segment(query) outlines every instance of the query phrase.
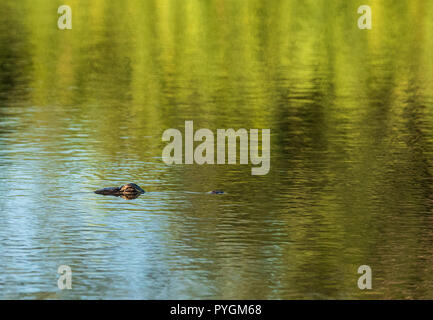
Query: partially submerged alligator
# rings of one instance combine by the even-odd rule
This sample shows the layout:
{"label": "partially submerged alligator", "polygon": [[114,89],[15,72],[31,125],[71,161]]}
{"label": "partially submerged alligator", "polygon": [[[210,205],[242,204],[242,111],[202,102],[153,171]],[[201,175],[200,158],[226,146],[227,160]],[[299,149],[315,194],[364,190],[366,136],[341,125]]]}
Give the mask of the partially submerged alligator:
{"label": "partially submerged alligator", "polygon": [[[145,191],[140,187],[136,184],[132,183],[128,183],[120,187],[116,187],[104,188],[94,191],[96,194],[109,195],[116,196],[120,196],[125,199],[134,199],[138,197],[140,195],[145,193]],[[224,194],[224,191],[220,190],[214,190],[207,193],[212,194]]]}
{"label": "partially submerged alligator", "polygon": [[109,195],[117,196],[121,196],[125,197],[129,199],[138,197],[141,193],[142,194],[146,192],[140,187],[136,184],[132,183],[128,183],[120,187],[117,187],[105,188],[94,191],[96,194]]}

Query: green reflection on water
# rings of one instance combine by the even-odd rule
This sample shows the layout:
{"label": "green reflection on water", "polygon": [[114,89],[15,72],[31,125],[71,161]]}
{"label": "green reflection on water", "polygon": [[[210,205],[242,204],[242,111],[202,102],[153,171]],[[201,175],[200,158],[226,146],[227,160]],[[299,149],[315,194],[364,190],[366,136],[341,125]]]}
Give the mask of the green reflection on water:
{"label": "green reflection on water", "polygon": [[[0,5],[0,207],[5,225],[0,228],[1,238],[17,240],[0,244],[5,254],[1,261],[0,278],[6,297],[53,297],[76,298],[101,297],[140,298],[432,298],[432,200],[433,4],[420,1],[367,1],[373,12],[373,30],[358,30],[357,1],[124,1],[69,1],[73,14],[73,30],[57,31],[57,7],[64,2],[41,0],[36,4],[31,1],[2,1]],[[183,129],[184,120],[193,120],[195,128],[271,128],[271,173],[262,177],[251,176],[250,166],[166,166],[161,162],[162,132],[169,127]],[[151,192],[130,203],[91,195],[95,188],[121,184],[127,180],[139,183]],[[58,292],[52,280],[59,261],[67,259],[77,271],[75,291]],[[357,289],[357,268],[364,263],[373,268],[373,290],[366,292]],[[201,192],[221,188],[229,194],[219,198],[204,197]]]}

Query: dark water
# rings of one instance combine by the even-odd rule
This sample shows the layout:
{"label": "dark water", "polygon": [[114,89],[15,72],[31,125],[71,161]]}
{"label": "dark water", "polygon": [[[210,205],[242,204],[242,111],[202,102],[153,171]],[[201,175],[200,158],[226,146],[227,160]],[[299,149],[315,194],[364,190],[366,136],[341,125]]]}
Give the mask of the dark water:
{"label": "dark water", "polygon": [[[360,30],[357,26],[357,1],[97,1],[72,3],[73,30],[57,30],[57,2],[45,0],[34,2],[5,0],[0,2],[0,298],[76,299],[105,298],[176,299],[223,298],[228,299],[433,298],[433,1],[373,1],[373,30]],[[193,120],[195,128],[271,128],[271,170],[266,176],[251,176],[251,165],[191,165],[167,166],[161,159],[163,130],[170,128],[183,129],[185,120]],[[127,182],[137,183],[148,192],[134,200],[96,195],[91,191],[103,187],[117,186]],[[358,290],[358,266],[366,264],[373,269],[373,290]],[[68,264],[72,269],[72,290],[57,289],[57,267]],[[225,189],[226,195],[212,196],[204,192],[215,189]]]}

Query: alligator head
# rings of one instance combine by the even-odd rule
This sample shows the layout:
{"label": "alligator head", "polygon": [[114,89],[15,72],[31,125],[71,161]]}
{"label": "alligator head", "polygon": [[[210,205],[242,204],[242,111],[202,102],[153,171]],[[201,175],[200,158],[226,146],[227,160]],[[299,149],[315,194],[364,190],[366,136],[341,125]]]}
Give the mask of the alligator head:
{"label": "alligator head", "polygon": [[132,183],[128,183],[120,187],[117,187],[105,188],[94,191],[96,194],[109,195],[117,196],[121,196],[126,199],[134,199],[145,192],[143,189],[136,184]]}

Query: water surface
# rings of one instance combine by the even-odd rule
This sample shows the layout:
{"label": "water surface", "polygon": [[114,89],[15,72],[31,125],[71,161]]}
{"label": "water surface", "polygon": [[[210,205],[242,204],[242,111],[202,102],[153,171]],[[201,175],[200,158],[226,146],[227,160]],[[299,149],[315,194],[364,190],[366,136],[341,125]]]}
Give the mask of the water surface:
{"label": "water surface", "polygon": [[[362,30],[357,28],[357,1],[233,1],[72,1],[73,30],[57,30],[57,1],[42,0],[37,2],[4,0],[0,4],[0,244],[0,299],[262,299],[433,298],[433,3],[426,1],[370,1],[373,12],[373,30]],[[251,165],[191,165],[167,166],[161,159],[163,130],[170,128],[183,129],[185,120],[193,120],[195,128],[271,128],[271,170],[266,176],[251,176]],[[147,193],[134,200],[100,196],[91,192],[97,188],[123,185],[128,182],[138,183]],[[68,264],[73,271],[72,290],[57,289],[57,267]],[[373,269],[373,290],[358,290],[358,266],[366,264]],[[204,193],[214,189],[224,189],[227,194],[215,196]]]}

